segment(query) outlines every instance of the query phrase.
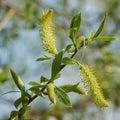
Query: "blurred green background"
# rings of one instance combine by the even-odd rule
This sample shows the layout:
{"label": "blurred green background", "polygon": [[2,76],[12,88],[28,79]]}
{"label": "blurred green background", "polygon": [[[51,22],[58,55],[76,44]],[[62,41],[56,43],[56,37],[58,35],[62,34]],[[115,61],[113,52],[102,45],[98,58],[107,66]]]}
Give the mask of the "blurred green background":
{"label": "blurred green background", "polygon": [[[78,35],[84,35],[86,38],[91,30],[96,31],[104,16],[107,12],[107,20],[102,34],[117,37],[118,41],[106,42],[100,41],[95,42],[88,46],[85,50],[85,55],[83,59],[83,63],[93,66],[95,73],[103,90],[103,93],[110,104],[110,108],[100,108],[93,104],[90,99],[86,96],[78,96],[73,93],[69,95],[72,100],[73,108],[67,108],[61,105],[52,106],[49,102],[47,97],[43,98],[38,98],[31,104],[32,110],[27,113],[27,116],[36,120],[102,120],[120,120],[120,60],[120,39],[120,0],[0,0],[0,94],[5,93],[11,91],[17,90],[15,85],[12,80],[9,72],[9,68],[13,68],[23,79],[27,87],[29,87],[27,83],[32,80],[39,81],[40,75],[50,76],[50,70],[51,62],[37,62],[35,61],[38,56],[46,53],[43,49],[41,45],[40,37],[39,32],[39,21],[40,15],[45,9],[50,8],[54,9],[53,19],[55,31],[57,38],[57,46],[58,50],[63,49],[66,45],[71,42],[67,35],[70,22],[73,16],[81,10],[82,16],[82,22],[80,30]],[[0,96],[0,120],[7,120],[8,117],[11,110],[15,109],[13,103],[19,97],[19,92],[14,92]],[[80,81],[80,77],[78,68],[74,67],[66,67],[62,72],[62,76],[60,80],[56,81],[56,84],[71,83]],[[75,57],[80,60],[81,57],[81,51]]]}

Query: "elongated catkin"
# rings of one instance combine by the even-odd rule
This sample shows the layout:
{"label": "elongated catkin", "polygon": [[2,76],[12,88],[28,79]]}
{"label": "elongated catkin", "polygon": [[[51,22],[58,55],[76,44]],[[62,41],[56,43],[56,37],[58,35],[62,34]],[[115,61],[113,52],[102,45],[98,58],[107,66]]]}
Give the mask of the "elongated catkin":
{"label": "elongated catkin", "polygon": [[93,99],[96,104],[102,107],[108,107],[109,105],[107,101],[105,100],[100,88],[99,84],[97,82],[96,78],[91,69],[92,68],[88,68],[90,67],[86,65],[81,64],[83,65],[80,64],[81,75],[82,73],[83,77],[84,75],[83,82],[85,82],[89,88]]}
{"label": "elongated catkin", "polygon": [[56,43],[56,37],[53,29],[52,20],[53,10],[51,9],[47,9],[49,10],[44,11],[41,17],[40,21],[41,29],[40,27],[40,32],[43,43],[43,48],[50,53],[55,54],[57,54]]}

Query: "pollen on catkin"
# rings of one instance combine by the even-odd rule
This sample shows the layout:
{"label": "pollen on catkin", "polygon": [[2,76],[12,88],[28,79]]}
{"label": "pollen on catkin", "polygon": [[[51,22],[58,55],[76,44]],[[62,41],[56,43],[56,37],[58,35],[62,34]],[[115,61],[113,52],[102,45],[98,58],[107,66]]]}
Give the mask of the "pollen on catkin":
{"label": "pollen on catkin", "polygon": [[43,48],[50,53],[55,54],[57,54],[56,43],[56,37],[53,29],[53,25],[52,20],[53,10],[51,9],[47,9],[49,10],[44,11],[41,17],[40,22],[41,27],[40,30],[41,38],[43,42]]}
{"label": "pollen on catkin", "polygon": [[85,82],[89,88],[92,96],[93,101],[98,105],[101,107],[108,107],[109,105],[107,101],[105,100],[100,88],[99,84],[97,82],[95,75],[94,76],[92,69],[91,71],[91,67],[90,69],[89,66],[81,64],[80,65],[81,74],[82,74],[84,78],[83,77],[83,82]]}

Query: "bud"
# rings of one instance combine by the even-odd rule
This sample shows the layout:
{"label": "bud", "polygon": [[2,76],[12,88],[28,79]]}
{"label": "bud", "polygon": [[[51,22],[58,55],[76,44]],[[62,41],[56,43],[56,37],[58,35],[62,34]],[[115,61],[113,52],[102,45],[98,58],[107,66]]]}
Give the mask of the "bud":
{"label": "bud", "polygon": [[13,79],[15,83],[20,90],[23,90],[25,87],[23,82],[20,77],[21,76],[16,75],[18,74],[16,73],[11,69],[10,71]]}
{"label": "bud", "polygon": [[47,88],[48,96],[52,103],[56,104],[56,98],[54,88],[54,84],[53,83],[49,83],[47,86]]}

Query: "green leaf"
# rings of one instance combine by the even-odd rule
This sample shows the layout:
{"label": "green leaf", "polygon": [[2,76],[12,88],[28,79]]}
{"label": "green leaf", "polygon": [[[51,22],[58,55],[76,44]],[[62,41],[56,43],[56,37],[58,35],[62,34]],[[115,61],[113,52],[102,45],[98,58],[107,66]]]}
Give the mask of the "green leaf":
{"label": "green leaf", "polygon": [[92,30],[89,32],[89,39],[93,38],[93,34],[94,34]]}
{"label": "green leaf", "polygon": [[98,36],[102,31],[106,20],[106,15],[105,15],[102,22],[99,27],[98,29],[93,37],[94,38]]}
{"label": "green leaf", "polygon": [[32,81],[28,83],[29,85],[34,86],[41,86],[41,84],[37,82],[33,81]]}
{"label": "green leaf", "polygon": [[81,13],[77,13],[79,14],[75,15],[71,21],[70,28],[68,32],[68,35],[72,40],[75,45],[75,40],[80,27],[81,21]]}
{"label": "green leaf", "polygon": [[73,106],[71,104],[71,103],[70,99],[66,92],[61,88],[57,87],[55,87],[55,91],[56,95],[58,98],[60,102],[69,107]]}
{"label": "green leaf", "polygon": [[18,114],[19,116],[19,111],[15,111],[15,110],[11,112],[10,116],[10,120],[14,120],[12,119],[15,118]]}
{"label": "green leaf", "polygon": [[50,80],[46,78],[47,77],[41,76],[40,80],[41,84],[43,82],[48,82]]}
{"label": "green leaf", "polygon": [[66,46],[65,51],[67,51],[68,53],[72,52],[70,50],[73,45],[74,44],[70,44]]}
{"label": "green leaf", "polygon": [[53,56],[50,56],[44,55],[39,57],[35,60],[37,61],[41,61],[46,60],[53,58]]}
{"label": "green leaf", "polygon": [[76,41],[76,43],[77,49],[81,43],[82,44],[83,41],[85,41],[85,37],[84,36],[80,36]]}
{"label": "green leaf", "polygon": [[22,102],[22,98],[21,97],[19,98],[14,102],[14,105],[17,109],[18,107]]}
{"label": "green leaf", "polygon": [[21,92],[22,105],[25,113],[26,108],[27,110],[28,100],[28,95],[27,91],[23,90]]}
{"label": "green leaf", "polygon": [[75,84],[72,85],[70,84],[63,85],[59,87],[61,88],[66,92],[74,92],[79,94],[86,95],[87,94],[86,91],[79,86],[78,87],[79,83]]}
{"label": "green leaf", "polygon": [[61,88],[66,92],[70,92],[74,91],[79,84],[78,82],[77,84],[72,85],[70,84],[66,84],[59,87]]}
{"label": "green leaf", "polygon": [[52,81],[57,79],[60,78],[61,75],[58,73],[59,74],[55,74],[57,75],[52,79],[50,80]]}
{"label": "green leaf", "polygon": [[89,36],[86,41],[86,45],[90,43],[93,39],[93,36],[94,34],[92,30],[89,32]]}
{"label": "green leaf", "polygon": [[42,94],[41,90],[37,87],[31,87],[29,90],[33,92],[39,96],[42,96]]}
{"label": "green leaf", "polygon": [[93,38],[94,41],[99,40],[105,41],[109,41],[116,40],[116,38],[115,37],[107,36],[99,36],[101,37],[97,37]]}
{"label": "green leaf", "polygon": [[51,77],[54,78],[59,71],[61,66],[62,59],[63,55],[63,51],[60,52],[56,55],[54,60],[53,61],[52,66],[52,70]]}
{"label": "green leaf", "polygon": [[76,61],[73,59],[66,57],[64,57],[62,61],[63,64],[68,65],[72,65],[76,64]]}

